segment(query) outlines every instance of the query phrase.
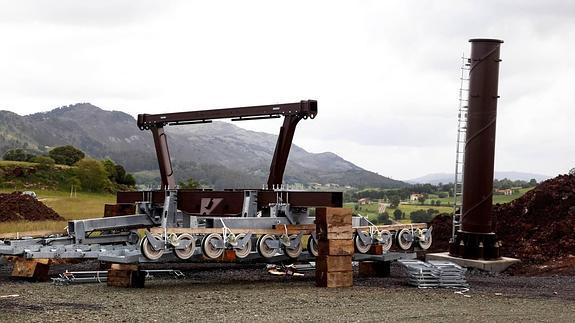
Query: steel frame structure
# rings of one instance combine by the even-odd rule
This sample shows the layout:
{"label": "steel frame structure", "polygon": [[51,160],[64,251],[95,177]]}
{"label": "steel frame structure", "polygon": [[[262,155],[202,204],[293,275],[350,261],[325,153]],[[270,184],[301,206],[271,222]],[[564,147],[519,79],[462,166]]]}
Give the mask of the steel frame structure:
{"label": "steel frame structure", "polygon": [[[105,261],[125,262],[161,261],[164,255],[174,255],[180,259],[192,261],[204,257],[216,259],[227,249],[233,249],[238,257],[245,260],[259,258],[253,249],[269,261],[278,257],[298,258],[302,251],[302,236],[309,235],[307,248],[312,257],[317,254],[314,218],[309,215],[309,208],[343,207],[343,192],[295,191],[287,189],[281,184],[297,124],[302,119],[314,119],[318,112],[317,101],[305,100],[300,102],[246,107],[161,114],[139,114],[137,121],[138,128],[152,131],[161,178],[161,189],[153,191],[119,192],[117,196],[117,204],[135,204],[135,214],[111,217],[69,221],[68,235],[0,243],[0,255],[24,255],[30,258],[95,258]],[[230,119],[234,121],[266,119],[284,117],[275,148],[266,187],[262,189],[225,190],[221,191],[177,189],[164,126],[208,123],[216,119]],[[425,250],[431,243],[431,230],[424,224],[377,226],[360,216],[352,219],[355,244],[359,253],[366,253],[372,244],[382,244],[388,251],[394,238],[400,247],[407,251],[415,241]],[[145,237],[138,239],[136,229],[145,229]],[[203,256],[198,255],[198,238]]]}

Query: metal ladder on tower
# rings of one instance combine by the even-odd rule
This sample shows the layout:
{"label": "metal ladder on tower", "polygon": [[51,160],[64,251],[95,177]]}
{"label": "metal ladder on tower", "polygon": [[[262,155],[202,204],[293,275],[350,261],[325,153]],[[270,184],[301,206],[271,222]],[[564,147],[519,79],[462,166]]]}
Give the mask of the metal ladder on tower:
{"label": "metal ladder on tower", "polygon": [[464,169],[465,149],[467,126],[468,101],[469,81],[470,60],[463,55],[462,60],[460,83],[459,96],[457,137],[456,150],[456,154],[455,173],[453,193],[454,201],[454,211],[452,229],[452,238],[454,238],[461,225],[463,191],[464,179],[463,175]]}

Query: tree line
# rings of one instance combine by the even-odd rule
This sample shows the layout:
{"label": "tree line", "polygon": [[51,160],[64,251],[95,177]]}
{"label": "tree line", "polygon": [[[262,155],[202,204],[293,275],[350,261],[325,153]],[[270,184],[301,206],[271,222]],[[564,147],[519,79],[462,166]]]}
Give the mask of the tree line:
{"label": "tree line", "polygon": [[[99,160],[86,157],[85,153],[73,146],[68,145],[53,148],[46,154],[39,154],[23,149],[16,149],[8,150],[3,156],[3,160],[38,163],[38,169],[31,173],[23,175],[28,175],[27,181],[37,180],[39,182],[55,185],[60,188],[74,186],[79,190],[91,192],[113,192],[133,188],[136,183],[134,176],[126,171],[124,167],[109,159]],[[7,180],[14,180],[21,176],[19,171],[17,174],[5,174]],[[72,166],[65,168],[60,168],[55,172],[56,165]]]}

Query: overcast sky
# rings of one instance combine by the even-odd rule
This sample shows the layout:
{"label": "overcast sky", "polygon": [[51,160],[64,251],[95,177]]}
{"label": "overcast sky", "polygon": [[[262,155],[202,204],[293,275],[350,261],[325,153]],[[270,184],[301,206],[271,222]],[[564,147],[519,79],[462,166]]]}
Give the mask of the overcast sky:
{"label": "overcast sky", "polygon": [[[294,142],[311,152],[332,151],[362,167],[396,179],[408,179],[436,172],[453,172],[454,165],[460,64],[462,52],[469,53],[469,38],[498,38],[503,39],[496,151],[496,169],[500,171],[521,171],[553,175],[566,172],[575,165],[575,98],[573,89],[575,85],[575,1],[202,1],[97,0],[91,1],[8,1],[0,0],[0,108],[24,115],[78,102],[90,102],[104,109],[137,114],[290,102],[313,98],[319,101],[318,118],[299,123]],[[254,130],[278,133],[279,120],[235,124]]]}

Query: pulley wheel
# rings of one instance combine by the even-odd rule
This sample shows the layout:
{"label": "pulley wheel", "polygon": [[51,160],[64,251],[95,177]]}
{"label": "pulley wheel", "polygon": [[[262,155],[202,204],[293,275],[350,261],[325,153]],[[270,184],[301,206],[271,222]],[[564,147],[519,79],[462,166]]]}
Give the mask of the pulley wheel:
{"label": "pulley wheel", "polygon": [[[285,247],[285,254],[290,258],[295,259],[301,255],[303,248],[301,241],[300,242],[296,248]],[[290,238],[290,245],[292,245],[297,237],[297,235],[291,235]]]}
{"label": "pulley wheel", "polygon": [[393,237],[390,231],[386,230],[382,230],[381,232],[382,236],[387,236],[388,238],[386,242],[380,244],[382,244],[383,251],[385,252],[389,251],[392,245],[393,239]]}
{"label": "pulley wheel", "polygon": [[[153,247],[146,236],[144,236],[142,240],[141,247],[141,251],[142,253],[147,259],[152,260],[157,260],[161,258],[164,253],[165,249],[155,250]],[[152,236],[158,240],[162,240],[162,239],[161,235],[157,234],[152,234]]]}
{"label": "pulley wheel", "polygon": [[[428,240],[418,240],[418,243],[421,249],[426,250],[430,248],[432,243],[432,236],[430,235]],[[421,237],[422,236],[424,237],[427,232],[428,229],[424,229],[423,228]]]}
{"label": "pulley wheel", "polygon": [[[234,248],[235,253],[238,259],[239,258],[243,258],[247,257],[250,253],[252,248],[252,243],[250,238],[245,244],[243,248]],[[245,234],[241,233],[243,234],[239,234],[236,236],[238,241],[241,241],[245,236]]]}
{"label": "pulley wheel", "polygon": [[364,254],[368,252],[371,246],[371,243],[365,244],[363,242],[358,234],[356,234],[355,237],[355,247],[358,252]]}
{"label": "pulley wheel", "polygon": [[257,248],[258,252],[262,257],[266,258],[270,258],[274,256],[278,251],[278,249],[276,248],[270,248],[266,243],[267,240],[272,241],[277,239],[272,235],[266,234],[267,235],[263,235],[258,239],[257,244]]}
{"label": "pulley wheel", "polygon": [[413,242],[413,238],[408,238],[411,236],[411,232],[409,229],[405,228],[401,230],[400,230],[398,234],[397,235],[397,240],[399,247],[403,250],[407,250],[411,247]]}
{"label": "pulley wheel", "polygon": [[309,236],[309,238],[307,244],[307,251],[316,258],[318,255],[318,244],[312,236]]}
{"label": "pulley wheel", "polygon": [[177,237],[177,242],[186,241],[191,240],[190,244],[186,248],[182,249],[174,249],[174,252],[177,258],[184,260],[186,260],[192,257],[194,253],[195,249],[195,243],[196,243],[195,239],[191,234],[187,233],[183,233]]}
{"label": "pulley wheel", "polygon": [[216,242],[218,244],[223,244],[223,238],[220,234],[216,233],[211,233],[203,238],[201,245],[202,252],[207,258],[214,259],[221,257],[224,252],[224,248],[218,248],[213,245],[212,242]]}

